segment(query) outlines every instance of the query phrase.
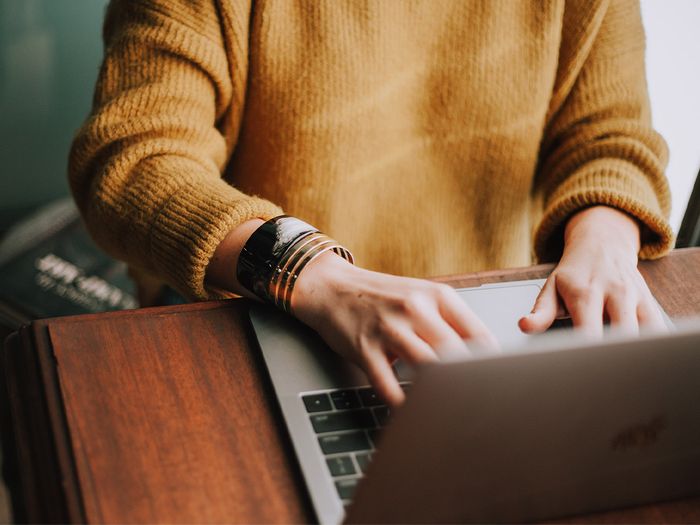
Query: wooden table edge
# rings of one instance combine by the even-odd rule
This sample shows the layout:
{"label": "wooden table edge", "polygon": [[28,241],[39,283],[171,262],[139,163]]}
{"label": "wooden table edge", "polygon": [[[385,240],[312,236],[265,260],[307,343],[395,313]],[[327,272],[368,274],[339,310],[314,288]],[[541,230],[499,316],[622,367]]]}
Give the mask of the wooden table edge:
{"label": "wooden table edge", "polygon": [[[21,499],[25,504],[19,515],[25,515],[28,522],[85,522],[85,516],[79,499],[81,492],[77,483],[76,467],[69,442],[70,436],[65,420],[65,414],[55,365],[50,346],[45,342],[39,342],[36,337],[47,337],[45,326],[29,324],[8,337],[3,356],[11,411],[14,425],[15,449],[23,471],[20,476],[21,488]],[[37,349],[35,353],[26,349]]]}

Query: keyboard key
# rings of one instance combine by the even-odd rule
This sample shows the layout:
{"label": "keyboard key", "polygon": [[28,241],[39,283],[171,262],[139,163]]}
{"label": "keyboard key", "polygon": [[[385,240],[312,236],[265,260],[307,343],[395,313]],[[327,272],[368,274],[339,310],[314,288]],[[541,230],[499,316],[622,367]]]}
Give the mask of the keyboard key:
{"label": "keyboard key", "polygon": [[390,416],[390,411],[389,407],[385,406],[373,408],[373,412],[379,426],[382,427],[386,426],[389,420]]}
{"label": "keyboard key", "polygon": [[354,390],[341,390],[339,391],[331,392],[330,396],[336,409],[341,410],[353,409],[360,408],[360,403],[356,393]]}
{"label": "keyboard key", "polygon": [[326,461],[331,475],[335,477],[356,474],[356,469],[350,456],[337,456],[339,457],[327,458]]}
{"label": "keyboard key", "polygon": [[334,434],[322,436],[318,438],[319,443],[324,454],[333,454],[357,451],[370,450],[371,446],[364,431],[359,431],[342,434]]}
{"label": "keyboard key", "polygon": [[315,412],[328,411],[332,410],[331,402],[327,394],[316,394],[312,395],[307,395],[302,397],[302,399],[306,408],[307,412],[311,413]]}
{"label": "keyboard key", "polygon": [[336,481],[336,488],[341,499],[345,499],[347,500],[352,499],[353,494],[358,482],[357,477],[352,479],[348,479],[340,480]]}
{"label": "keyboard key", "polygon": [[380,429],[371,429],[367,431],[372,443],[376,448],[377,446],[380,435]]}
{"label": "keyboard key", "polygon": [[367,469],[372,458],[372,453],[357,453],[355,457],[362,473],[366,473]]}
{"label": "keyboard key", "polygon": [[379,397],[377,393],[373,389],[369,388],[364,388],[357,391],[362,402],[363,406],[368,407],[383,405],[384,403]]}
{"label": "keyboard key", "polygon": [[375,427],[375,423],[370,411],[366,408],[361,410],[351,410],[310,416],[312,425],[316,433],[321,433],[345,430],[356,430]]}

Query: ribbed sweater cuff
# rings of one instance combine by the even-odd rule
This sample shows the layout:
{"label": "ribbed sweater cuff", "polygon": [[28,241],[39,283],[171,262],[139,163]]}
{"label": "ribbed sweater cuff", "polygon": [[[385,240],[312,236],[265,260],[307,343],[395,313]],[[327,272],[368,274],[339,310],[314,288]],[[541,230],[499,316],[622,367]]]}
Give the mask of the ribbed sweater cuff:
{"label": "ribbed sweater cuff", "polygon": [[563,250],[563,234],[566,223],[571,216],[582,209],[596,205],[606,205],[623,211],[634,217],[640,222],[641,232],[641,245],[639,257],[643,259],[654,259],[662,256],[672,249],[674,240],[673,232],[666,218],[666,213],[661,208],[657,194],[649,180],[624,161],[608,161],[606,167],[596,167],[571,176],[548,198],[544,213],[535,234],[535,255],[540,262],[550,262],[558,260]]}
{"label": "ribbed sweater cuff", "polygon": [[230,186],[225,181],[218,179],[185,184],[172,194],[155,219],[151,233],[151,253],[155,267],[179,291],[197,299],[215,299],[223,297],[221,293],[207,288],[204,281],[207,266],[219,244],[234,227],[254,218],[266,220],[282,213],[282,209],[263,199],[245,196]]}

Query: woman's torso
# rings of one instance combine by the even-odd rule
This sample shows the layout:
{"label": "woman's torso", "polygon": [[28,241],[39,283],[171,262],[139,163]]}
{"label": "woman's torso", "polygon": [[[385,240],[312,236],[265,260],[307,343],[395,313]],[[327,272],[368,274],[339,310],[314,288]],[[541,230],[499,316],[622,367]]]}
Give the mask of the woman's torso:
{"label": "woman's torso", "polygon": [[265,197],[338,239],[353,251],[359,264],[372,269],[406,275],[427,276],[530,264],[533,219],[538,212],[532,189],[542,134],[557,71],[563,11],[563,2],[515,2],[511,0],[443,1],[292,2],[253,2],[248,39],[247,79],[237,137],[226,175],[229,181],[245,192]]}

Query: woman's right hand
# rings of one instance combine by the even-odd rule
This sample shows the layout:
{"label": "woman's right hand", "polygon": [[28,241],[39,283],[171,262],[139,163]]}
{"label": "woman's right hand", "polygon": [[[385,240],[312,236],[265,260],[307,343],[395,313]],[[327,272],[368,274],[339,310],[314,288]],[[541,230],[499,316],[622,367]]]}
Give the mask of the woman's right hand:
{"label": "woman's right hand", "polygon": [[292,298],[292,308],[295,316],[316,331],[332,349],[362,368],[377,391],[389,404],[399,405],[405,396],[390,366],[397,357],[412,365],[438,360],[444,348],[452,349],[465,348],[461,339],[472,339],[483,345],[496,346],[495,338],[450,286],[423,280],[378,273],[353,266],[334,254],[328,253],[320,256],[307,266],[297,280]]}
{"label": "woman's right hand", "polygon": [[[410,365],[438,360],[445,349],[464,349],[462,339],[471,339],[487,346],[497,346],[496,340],[450,286],[419,279],[401,277],[369,271],[352,265],[333,253],[327,252],[310,262],[298,276],[292,296],[292,309],[296,317],[316,331],[332,349],[362,368],[381,397],[393,405],[400,404],[405,398],[391,367],[393,360],[400,358]],[[240,285],[232,268],[236,268],[239,254],[248,238],[263,222],[260,218],[245,222],[231,231],[219,245],[207,269],[207,281],[219,288],[257,299],[251,292]]]}

